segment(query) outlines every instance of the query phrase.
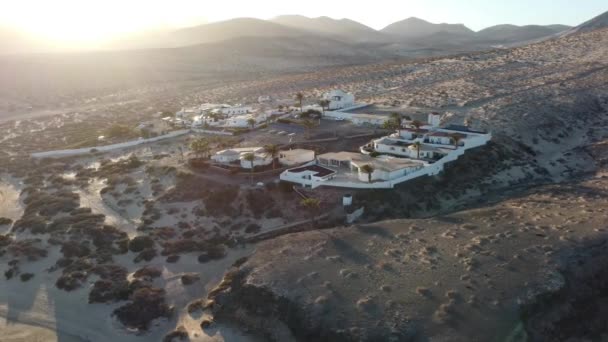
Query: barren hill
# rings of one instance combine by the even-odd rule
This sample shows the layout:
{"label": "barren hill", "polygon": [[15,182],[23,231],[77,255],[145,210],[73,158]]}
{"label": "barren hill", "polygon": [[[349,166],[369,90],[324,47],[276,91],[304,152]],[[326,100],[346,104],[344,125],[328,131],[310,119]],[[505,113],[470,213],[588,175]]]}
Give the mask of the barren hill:
{"label": "barren hill", "polygon": [[564,35],[566,35],[591,31],[608,27],[608,12],[606,12],[580,25],[569,30],[564,32]]}
{"label": "barren hill", "polygon": [[419,38],[441,32],[463,35],[473,35],[474,32],[462,24],[448,24],[444,23],[440,24],[434,24],[418,18],[412,17],[389,25],[381,30],[382,32],[403,38]]}
{"label": "barren hill", "polygon": [[282,25],[317,34],[330,36],[353,42],[381,42],[389,40],[385,35],[369,27],[355,21],[348,19],[342,19],[338,20],[327,17],[309,18],[304,16],[294,15],[284,15],[271,20]]}
{"label": "barren hill", "polygon": [[566,30],[570,27],[562,25],[552,25],[548,26],[532,25],[521,26],[511,25],[498,25],[487,28],[476,33],[476,38],[485,41],[490,41],[496,43],[507,43],[527,41],[544,37],[547,37]]}

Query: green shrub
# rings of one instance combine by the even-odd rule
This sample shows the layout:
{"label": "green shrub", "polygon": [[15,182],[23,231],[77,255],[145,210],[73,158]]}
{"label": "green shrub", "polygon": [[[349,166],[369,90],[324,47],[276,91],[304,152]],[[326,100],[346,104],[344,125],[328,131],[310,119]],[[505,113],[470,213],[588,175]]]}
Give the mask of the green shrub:
{"label": "green shrub", "polygon": [[133,252],[140,252],[147,248],[151,248],[154,246],[154,242],[150,237],[146,236],[139,236],[135,237],[129,241],[128,249]]}

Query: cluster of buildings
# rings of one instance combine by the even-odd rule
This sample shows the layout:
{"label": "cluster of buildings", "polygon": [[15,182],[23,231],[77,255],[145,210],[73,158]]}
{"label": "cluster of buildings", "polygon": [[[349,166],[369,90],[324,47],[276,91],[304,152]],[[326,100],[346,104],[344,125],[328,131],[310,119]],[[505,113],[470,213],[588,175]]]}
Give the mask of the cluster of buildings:
{"label": "cluster of buildings", "polygon": [[315,188],[321,186],[329,186],[351,188],[392,188],[396,185],[418,177],[436,175],[442,171],[445,164],[459,158],[466,150],[484,145],[493,138],[490,133],[473,130],[465,126],[451,125],[439,128],[438,114],[430,114],[426,125],[418,128],[412,127],[410,123],[405,123],[405,127],[388,136],[373,140],[360,148],[360,153],[346,152],[337,152],[327,153],[316,156],[314,161],[298,167],[286,170],[279,175],[281,180],[298,184],[305,187]]}
{"label": "cluster of buildings", "polygon": [[[272,164],[275,158],[262,147],[247,147],[245,148],[232,148],[216,152],[211,158],[215,163],[226,165],[237,165],[244,169],[251,169],[252,167],[267,166]],[[312,162],[315,158],[315,151],[304,149],[293,149],[289,150],[280,151],[276,157],[279,163],[283,166],[292,166]],[[247,155],[251,154],[254,156],[253,161],[247,159]]]}
{"label": "cluster of buildings", "polygon": [[[219,151],[210,158],[216,163],[227,165],[238,165],[243,169],[271,165],[276,159],[283,167],[292,167],[285,170],[279,175],[281,180],[312,188],[327,186],[351,188],[392,188],[396,185],[418,177],[435,175],[443,171],[445,164],[459,158],[466,150],[484,145],[493,138],[490,133],[473,130],[466,126],[452,125],[442,126],[440,114],[430,113],[425,124],[406,121],[392,134],[371,141],[365,145],[360,147],[359,152],[333,152],[316,155],[313,150],[299,149],[280,151],[278,155],[272,155],[262,147],[235,148]],[[286,112],[273,111],[259,112],[251,106],[234,106],[205,104],[193,109],[184,109],[175,115],[177,119],[193,118],[191,124],[193,128],[205,126],[214,127],[249,127],[264,122],[274,115],[288,115],[297,108],[286,106]],[[383,115],[356,113],[356,109],[366,108],[369,104],[356,104],[354,95],[340,90],[334,90],[324,94],[322,98],[326,108],[325,117],[329,119],[350,121],[354,124],[380,126],[393,118]],[[257,101],[261,104],[272,101],[271,97],[261,97]],[[304,110],[317,109],[315,106],[305,106]]]}
{"label": "cluster of buildings", "polygon": [[184,108],[177,112],[174,118],[165,118],[168,120],[172,120],[175,125],[194,128],[245,128],[259,125],[265,122],[273,115],[281,115],[282,113],[272,110],[262,110],[249,106],[239,104],[235,105],[205,103],[198,107]]}

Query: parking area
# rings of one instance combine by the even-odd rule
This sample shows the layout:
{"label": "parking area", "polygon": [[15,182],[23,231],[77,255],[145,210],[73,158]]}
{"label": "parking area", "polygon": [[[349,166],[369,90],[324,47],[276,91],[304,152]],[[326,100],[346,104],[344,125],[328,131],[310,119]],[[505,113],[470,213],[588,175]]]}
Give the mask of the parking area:
{"label": "parking area", "polygon": [[[242,139],[241,146],[263,146],[269,144],[285,145],[293,142],[306,141],[306,128],[300,125],[287,123],[272,123],[266,128],[260,129],[241,135]],[[328,119],[321,119],[319,125],[310,130],[310,140],[314,140],[344,137],[365,134],[382,133],[387,132],[381,128],[370,126],[361,126],[355,125],[348,121],[339,121]]]}

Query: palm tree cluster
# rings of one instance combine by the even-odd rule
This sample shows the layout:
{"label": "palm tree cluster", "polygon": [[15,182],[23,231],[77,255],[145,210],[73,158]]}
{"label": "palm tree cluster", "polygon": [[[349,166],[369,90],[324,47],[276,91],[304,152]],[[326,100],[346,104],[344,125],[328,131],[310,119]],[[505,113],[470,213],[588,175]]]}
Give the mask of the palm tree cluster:
{"label": "palm tree cluster", "polygon": [[272,160],[273,169],[277,168],[276,167],[276,160],[279,154],[280,150],[278,146],[273,144],[269,144],[264,146],[264,150],[271,156]]}
{"label": "palm tree cluster", "polygon": [[420,141],[415,141],[413,145],[416,148],[417,152],[417,159],[420,159],[420,151],[421,145],[422,145]]}
{"label": "palm tree cluster", "polygon": [[360,167],[360,171],[367,174],[368,176],[368,182],[371,183],[372,181],[372,175],[375,170],[373,166],[369,164],[366,164]]}
{"label": "palm tree cluster", "polygon": [[190,147],[192,151],[193,151],[198,158],[204,157],[207,158],[211,150],[211,148],[209,140],[205,138],[198,138],[190,143]]}
{"label": "palm tree cluster", "polygon": [[255,128],[256,120],[252,118],[248,118],[250,119],[247,119],[247,122],[249,126],[251,126],[252,129]]}
{"label": "palm tree cluster", "polygon": [[460,141],[462,141],[463,137],[462,135],[457,133],[454,133],[450,135],[451,140],[452,139],[455,148],[458,148]]}
{"label": "palm tree cluster", "polygon": [[389,120],[385,121],[383,125],[383,128],[390,130],[398,130],[400,134],[400,132],[403,122],[403,118],[401,114],[395,112],[390,114]]}
{"label": "palm tree cluster", "polygon": [[250,183],[253,184],[253,174],[254,168],[255,154],[253,153],[246,153],[243,157],[243,158],[245,161],[249,161],[250,163],[251,168],[250,169]]}
{"label": "palm tree cluster", "polygon": [[301,114],[303,111],[303,106],[304,94],[300,92],[299,92],[295,95],[295,99],[299,102],[300,112]]}
{"label": "palm tree cluster", "polygon": [[320,209],[320,200],[316,198],[308,197],[310,198],[306,198],[301,201],[301,205],[306,209],[311,217],[311,221],[314,223],[316,215],[317,217],[318,212]]}
{"label": "palm tree cluster", "polygon": [[321,106],[323,113],[324,116],[326,108],[329,109],[330,101],[326,99],[323,99],[319,101],[319,105]]}

